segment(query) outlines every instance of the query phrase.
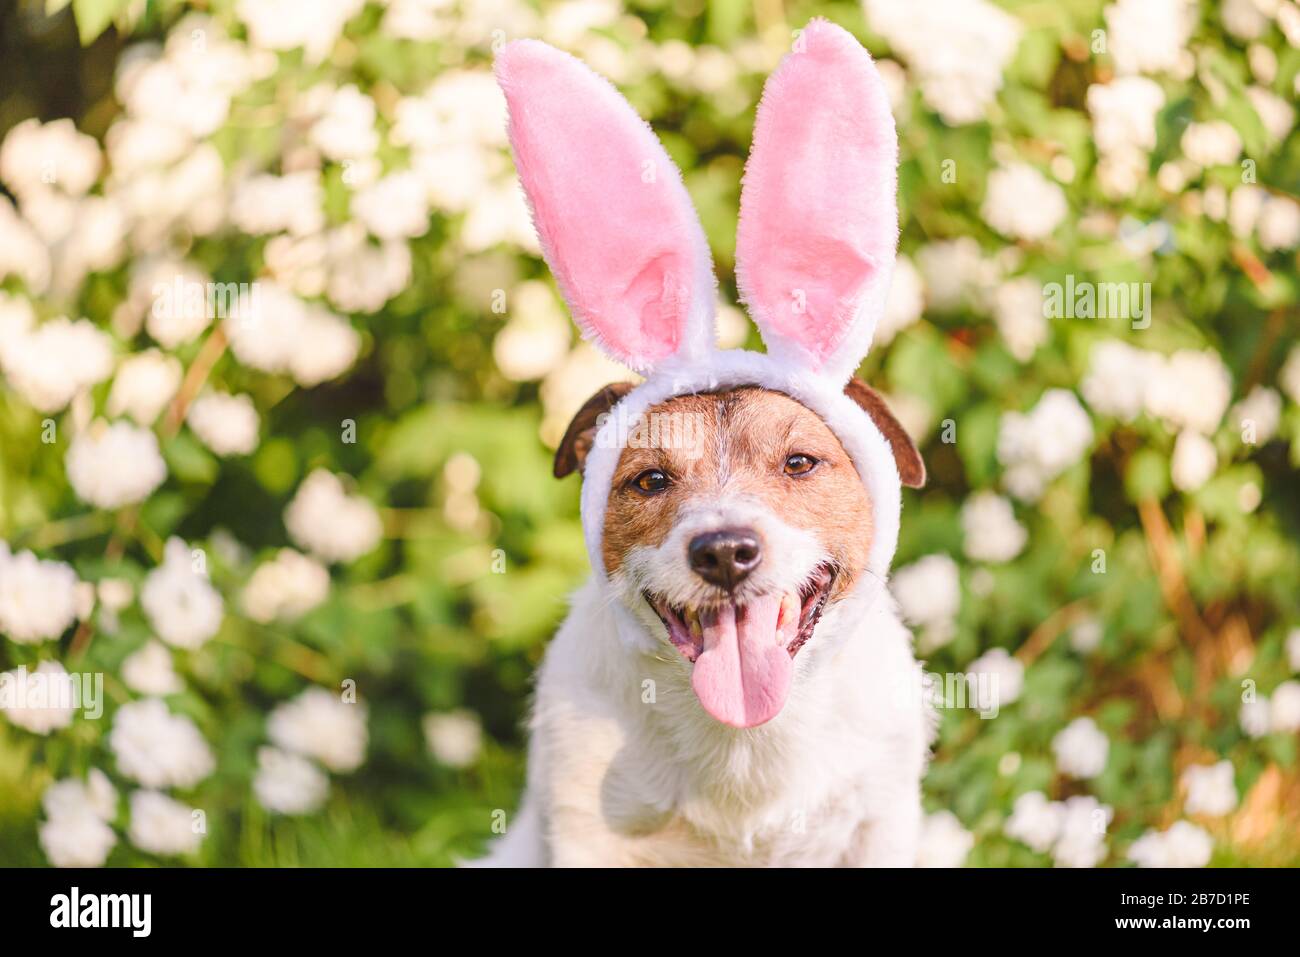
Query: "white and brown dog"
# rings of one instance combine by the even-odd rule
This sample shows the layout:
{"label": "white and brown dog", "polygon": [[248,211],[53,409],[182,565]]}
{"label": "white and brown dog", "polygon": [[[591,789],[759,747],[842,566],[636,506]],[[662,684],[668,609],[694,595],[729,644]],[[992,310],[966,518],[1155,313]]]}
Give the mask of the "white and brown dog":
{"label": "white and brown dog", "polygon": [[909,865],[914,863],[921,819],[920,786],[931,731],[910,641],[884,585],[897,540],[901,484],[921,485],[925,471],[917,450],[876,393],[852,375],[867,350],[887,294],[897,238],[896,136],[886,96],[869,56],[848,33],[823,21],[812,22],[766,85],[745,178],[736,258],[739,287],[769,352],[718,351],[712,342],[715,287],[708,247],[679,175],[656,138],[613,87],[567,55],[535,41],[516,41],[499,53],[496,71],[509,103],[511,144],[547,260],[581,329],[608,353],[647,378],[642,384],[602,388],[577,414],[556,454],[557,477],[581,469],[583,524],[594,571],[545,656],[533,708],[527,791],[520,811],[484,863],[500,865]]}

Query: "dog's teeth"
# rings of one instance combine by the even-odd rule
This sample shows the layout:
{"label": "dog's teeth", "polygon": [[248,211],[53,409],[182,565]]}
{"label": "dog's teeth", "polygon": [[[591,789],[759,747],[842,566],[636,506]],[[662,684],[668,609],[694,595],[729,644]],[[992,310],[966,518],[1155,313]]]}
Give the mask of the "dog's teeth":
{"label": "dog's teeth", "polygon": [[778,629],[789,622],[796,621],[800,615],[801,607],[796,593],[786,593],[783,596],[779,612],[777,625]]}
{"label": "dog's teeth", "polygon": [[698,609],[688,609],[686,612],[686,621],[689,630],[692,636],[698,638],[702,637],[702,628],[700,623]]}

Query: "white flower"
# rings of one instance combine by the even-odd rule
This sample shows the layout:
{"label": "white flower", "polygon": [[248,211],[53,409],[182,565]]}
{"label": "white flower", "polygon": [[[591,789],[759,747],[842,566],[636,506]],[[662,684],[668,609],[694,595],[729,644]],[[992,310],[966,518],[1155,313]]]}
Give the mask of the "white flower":
{"label": "white flower", "polygon": [[1104,194],[1113,199],[1125,198],[1133,194],[1148,174],[1148,154],[1156,142],[1156,117],[1164,102],[1164,94],[1158,84],[1142,76],[1121,76],[1105,84],[1093,84],[1087,90],[1087,106],[1092,119],[1094,139],[1100,158],[1097,172]]}
{"label": "white flower", "polygon": [[52,818],[84,812],[88,812],[110,823],[116,816],[118,796],[108,778],[101,770],[92,768],[85,781],[77,778],[64,779],[49,785],[42,798],[42,806],[47,816]]}
{"label": "white flower", "polygon": [[1089,779],[1099,776],[1105,768],[1110,743],[1104,733],[1099,730],[1091,718],[1079,716],[1053,738],[1052,747],[1057,758],[1058,770],[1064,774],[1077,779]]}
{"label": "white flower", "polygon": [[42,801],[47,820],[40,825],[38,834],[42,849],[55,867],[101,867],[116,842],[116,836],[109,824],[117,815],[117,794],[105,774],[92,768],[85,782],[75,778],[65,779],[54,783],[45,792]]}
{"label": "white flower", "polygon": [[227,317],[224,324],[232,351],[240,362],[262,371],[291,374],[299,385],[309,387],[336,377],[349,368],[355,360],[360,346],[359,336],[348,322],[322,307],[306,304],[275,282],[260,283],[260,293],[244,314]]}
{"label": "white flower", "polygon": [[319,172],[311,170],[303,170],[280,176],[269,174],[256,174],[235,183],[230,203],[230,218],[239,229],[251,236],[287,231],[295,235],[309,235],[319,232],[325,224],[323,209],[324,194]]}
{"label": "white flower", "polygon": [[60,562],[40,559],[28,550],[12,556],[6,543],[0,540],[0,631],[19,644],[30,644],[59,637],[77,619],[76,589],[79,582],[72,567]]}
{"label": "white flower", "polygon": [[1241,154],[1243,146],[1240,136],[1232,125],[1225,121],[1220,120],[1204,123],[1190,123],[1184,131],[1180,143],[1182,151],[1189,160],[1200,167],[1208,167],[1234,164]]}
{"label": "white flower", "polygon": [[1105,835],[1113,814],[1113,809],[1091,796],[1074,796],[1061,803],[1060,834],[1051,851],[1054,862],[1057,867],[1084,868],[1097,866],[1106,856]]}
{"label": "white flower", "polygon": [[[17,354],[15,350],[20,348],[36,321],[35,313],[30,302],[26,298],[11,295],[0,289],[0,370],[8,363],[12,363]],[[0,279],[4,272],[0,269]]]}
{"label": "white flower", "polygon": [[251,577],[242,594],[242,608],[249,618],[260,623],[268,623],[274,620],[293,621],[320,604],[328,597],[330,579],[328,570],[318,562],[286,547],[280,550],[274,559],[259,566]]}
{"label": "white flower", "polygon": [[1080,390],[1087,402],[1099,413],[1111,415],[1123,422],[1132,422],[1142,411],[1148,382],[1162,361],[1158,355],[1134,347],[1120,340],[1106,340],[1096,345],[1090,355],[1088,372],[1082,381]]}
{"label": "white flower", "polygon": [[408,285],[411,277],[411,253],[404,241],[375,244],[360,242],[352,253],[336,261],[328,277],[327,294],[331,302],[340,310],[356,312],[372,312],[377,310]]}
{"label": "white flower", "polygon": [[1092,118],[1093,138],[1099,152],[1103,154],[1125,153],[1134,150],[1146,153],[1155,148],[1157,135],[1155,119],[1165,100],[1164,93],[1159,85],[1144,76],[1120,76],[1108,83],[1089,85],[1086,96],[1088,110]]}
{"label": "white flower", "polygon": [[943,810],[925,816],[922,825],[917,863],[919,867],[948,868],[961,867],[974,844],[974,836],[964,828],[958,818],[951,811]]}
{"label": "white flower", "polygon": [[1270,18],[1257,0],[1223,0],[1220,15],[1225,29],[1233,36],[1239,39],[1248,40],[1259,38],[1270,26]]}
{"label": "white flower", "polygon": [[511,300],[509,320],[493,341],[493,356],[503,375],[514,381],[530,381],[542,378],[563,360],[568,353],[571,340],[568,317],[563,312],[549,286],[537,280],[530,280],[520,284]]}
{"label": "white flower", "polygon": [[1171,462],[1171,472],[1173,485],[1181,491],[1191,492],[1200,488],[1213,476],[1218,464],[1216,451],[1212,442],[1201,434],[1190,430],[1181,431],[1176,439]]}
{"label": "white flower", "polygon": [[187,423],[204,444],[220,456],[247,455],[255,449],[258,443],[260,423],[258,415],[251,398],[245,394],[232,395],[218,392],[208,392],[198,397],[191,405],[186,417]]}
{"label": "white flower", "polygon": [[422,723],[424,735],[430,752],[441,764],[455,768],[468,767],[476,761],[482,746],[482,726],[476,714],[463,709],[444,713],[430,713],[425,716]]}
{"label": "white flower", "polygon": [[319,808],[327,796],[329,783],[327,775],[314,764],[301,756],[270,747],[263,747],[258,749],[258,767],[253,783],[254,792],[260,804],[270,811],[288,815],[309,813]]}
{"label": "white flower", "polygon": [[921,275],[910,259],[900,254],[895,263],[889,292],[884,311],[873,334],[872,345],[878,347],[886,345],[902,330],[916,322],[923,313],[925,291]]}
{"label": "white flower", "polygon": [[1179,68],[1196,20],[1195,6],[1185,0],[1120,0],[1104,9],[1108,29],[1109,49],[1119,74],[1166,72]]}
{"label": "white flower", "polygon": [[374,127],[376,112],[374,101],[352,83],[333,92],[323,114],[312,127],[310,134],[312,140],[328,158],[338,161],[367,157],[375,153],[379,140]]}
{"label": "white flower", "polygon": [[75,292],[88,273],[110,270],[120,263],[126,251],[124,242],[129,232],[128,212],[122,200],[115,196],[88,196],[74,202],[74,215],[75,227],[64,237],[55,257],[55,286],[60,295]]}
{"label": "white flower", "polygon": [[353,312],[374,312],[408,285],[411,275],[411,254],[405,241],[393,241],[376,244],[369,241],[365,228],[361,223],[353,221],[321,234],[298,238],[287,234],[278,235],[267,242],[263,257],[275,280],[286,289],[303,296],[326,294],[333,305],[342,310]]}
{"label": "white flower", "polygon": [[1049,180],[1035,168],[1024,163],[1015,163],[997,169],[990,173],[981,215],[990,226],[1006,236],[1026,240],[1039,240],[1047,238],[1065,218],[1069,210],[1064,193],[1059,185]]}
{"label": "white flower", "polygon": [[154,696],[163,696],[180,692],[184,686],[174,669],[171,652],[160,642],[151,640],[125,660],[122,667],[122,677],[127,686],[138,693]]}
{"label": "white flower", "polygon": [[[1286,139],[1295,123],[1295,109],[1287,101],[1268,90],[1257,86],[1251,86],[1246,89],[1247,97],[1266,129],[1270,140],[1274,143],[1279,143]],[[1286,202],[1285,197],[1274,197]],[[1290,202],[1291,207],[1296,208],[1294,202]]]}
{"label": "white flower", "polygon": [[[1247,51],[1247,58],[1251,72],[1257,82],[1267,85],[1271,85],[1276,77],[1278,66],[1277,55],[1271,48],[1261,43],[1251,43]],[[1253,4],[1255,0],[1244,0]]]}
{"label": "white flower", "polygon": [[1232,388],[1230,373],[1219,355],[1212,350],[1200,351],[1180,350],[1158,365],[1148,380],[1144,401],[1147,411],[1176,427],[1189,428],[1208,435],[1217,429],[1229,404]]}
{"label": "white flower", "polygon": [[1093,441],[1092,423],[1073,392],[1062,389],[1050,389],[1045,392],[1036,406],[1027,414],[1007,412],[1001,420],[997,446],[997,458],[1008,469],[1003,481],[1014,496],[1027,501],[1037,500],[1046,484],[1082,458]]}
{"label": "white flower", "polygon": [[1020,841],[1039,853],[1045,853],[1055,844],[1060,834],[1064,818],[1064,805],[1059,802],[1050,801],[1042,791],[1033,791],[1020,795],[1013,805],[1013,812],[1004,825],[1004,831],[1009,837]]}
{"label": "white flower", "polygon": [[630,373],[585,341],[579,341],[565,359],[548,374],[539,390],[544,416],[540,431],[543,440],[552,448],[558,445],[572,417],[593,392],[612,381],[627,381]]}
{"label": "white flower", "polygon": [[944,626],[956,617],[960,604],[961,591],[957,563],[947,555],[935,554],[926,556],[894,573],[891,580],[891,590],[905,618],[910,624],[920,627]]}
{"label": "white flower", "polygon": [[1300,204],[1287,197],[1269,196],[1261,209],[1257,226],[1260,244],[1263,249],[1273,251],[1294,249],[1300,242]]}
{"label": "white flower", "polygon": [[1149,830],[1129,847],[1128,858],[1144,868],[1170,868],[1174,867],[1193,868],[1203,867],[1209,862],[1213,849],[1213,839],[1205,830],[1187,821],[1178,821],[1166,831]]}
{"label": "white flower", "polygon": [[147,170],[168,166],[182,159],[193,146],[193,137],[187,129],[154,118],[123,116],[116,119],[105,135],[105,145],[115,178],[130,174],[141,175]]}
{"label": "white flower", "polygon": [[[129,48],[117,75],[117,93],[130,118],[172,128],[191,137],[207,137],[219,129],[227,119],[231,98],[244,90],[253,80],[273,72],[275,59],[229,38],[221,24],[212,17],[190,13],[173,26],[162,51],[148,44]],[[154,162],[162,164],[175,157],[166,156]],[[122,173],[114,155],[114,173]]]}
{"label": "white flower", "polygon": [[488,70],[442,70],[421,96],[404,98],[398,102],[395,112],[396,119],[391,135],[394,143],[421,151],[447,144],[458,143],[497,147],[506,145],[506,99]]}
{"label": "white flower", "polygon": [[375,236],[383,241],[420,236],[428,230],[429,220],[426,190],[420,176],[411,170],[391,174],[354,195],[351,206],[353,215]]}
{"label": "white flower", "polygon": [[92,814],[79,813],[62,816],[45,821],[39,826],[38,835],[42,849],[53,866],[80,868],[103,866],[117,839],[114,831],[102,820]]}
{"label": "white flower", "polygon": [[99,625],[106,634],[116,634],[119,627],[118,613],[130,605],[134,598],[134,586],[127,580],[114,578],[105,578],[100,580],[95,590],[101,609]]}
{"label": "white flower", "polygon": [[7,197],[0,195],[0,279],[13,275],[20,277],[24,282],[28,291],[33,294],[45,293],[49,285],[52,264],[48,248],[30,224],[18,215]]}
{"label": "white flower", "polygon": [[979,296],[987,267],[977,241],[966,235],[955,240],[943,240],[927,244],[917,253],[917,262],[924,281],[925,295],[930,306],[944,312],[956,310],[968,300]]}
{"label": "white flower", "polygon": [[47,735],[52,731],[68,727],[72,722],[76,709],[72,706],[78,700],[72,679],[61,663],[54,661],[43,661],[34,670],[23,666],[8,672],[0,673],[0,709],[12,724],[39,735]]}
{"label": "white flower", "polygon": [[269,50],[303,49],[309,63],[318,63],[326,57],[342,33],[345,24],[363,8],[365,0],[237,0],[236,15],[247,26],[250,42]]}
{"label": "white flower", "polygon": [[382,33],[397,39],[407,39],[419,42],[429,42],[443,37],[448,31],[448,25],[443,15],[450,11],[450,5],[443,0],[389,0],[380,28]]}
{"label": "white flower", "polygon": [[101,164],[100,146],[92,137],[77,131],[72,119],[59,119],[44,124],[31,117],[11,128],[0,146],[0,177],[20,198],[51,189],[56,189],[70,196],[84,195],[97,179]]}
{"label": "white flower", "polygon": [[344,702],[336,695],[322,688],[309,688],[292,701],[277,707],[268,718],[268,733],[273,743],[284,749],[319,761],[333,772],[353,772],[364,760],[367,741],[366,710],[364,704]]}
{"label": "white flower", "polygon": [[1285,644],[1285,648],[1288,662],[1292,670],[1300,673],[1300,628],[1293,628],[1288,634]]}
{"label": "white flower", "polygon": [[350,562],[375,548],[382,535],[382,526],[378,512],[367,499],[346,493],[338,476],[318,468],[304,480],[286,509],[284,519],[290,537],[299,545],[326,562]]}
{"label": "white flower", "polygon": [[934,0],[920,5],[903,0],[865,0],[868,21],[872,30],[886,37],[892,49],[901,55],[918,80],[925,102],[952,126],[981,120],[1003,83],[1002,73],[1016,52],[1022,30],[1019,20],[985,0]]}
{"label": "white flower", "polygon": [[135,315],[145,314],[145,327],[151,337],[165,348],[172,349],[194,340],[207,328],[211,321],[207,298],[208,278],[191,264],[169,259],[143,260],[134,270],[129,290],[128,301]]}
{"label": "white flower", "polygon": [[1024,676],[1024,665],[1002,648],[993,648],[972,662],[967,668],[966,678],[970,695],[975,707],[982,711],[1001,708],[1012,703],[1018,699],[1023,688]]}
{"label": "white flower", "polygon": [[1229,196],[1227,219],[1231,232],[1239,238],[1246,238],[1252,234],[1268,196],[1262,188],[1249,184],[1236,187]]}
{"label": "white flower", "polygon": [[74,438],[66,456],[66,468],[69,481],[79,498],[100,508],[113,509],[145,500],[164,480],[168,472],[159,450],[157,439],[152,432],[121,421],[109,425],[100,420]]}
{"label": "white flower", "polygon": [[148,574],[141,589],[140,602],[151,625],[162,640],[175,647],[192,650],[201,646],[219,630],[223,614],[222,598],[203,573],[196,571],[189,547],[180,538],[170,538],[166,544],[163,563]]}
{"label": "white flower", "polygon": [[1300,6],[1292,3],[1279,3],[1276,7],[1276,19],[1278,25],[1290,46],[1294,48],[1300,48]]}
{"label": "white flower", "polygon": [[195,825],[193,809],[160,792],[152,790],[137,790],[130,795],[130,821],[128,836],[132,844],[144,851],[161,856],[178,856],[191,854],[198,850],[204,835]]}
{"label": "white flower", "polygon": [[180,361],[155,349],[149,349],[126,358],[119,366],[108,397],[108,414],[114,417],[129,416],[142,426],[151,426],[179,388],[183,376]]}
{"label": "white flower", "polygon": [[299,386],[310,387],[335,378],[350,368],[356,359],[360,346],[360,337],[346,321],[322,308],[309,307],[304,313],[300,331],[307,341],[298,344],[287,358],[288,369]]}
{"label": "white flower", "polygon": [[1012,355],[1021,362],[1028,362],[1037,350],[1049,338],[1049,326],[1044,314],[1044,301],[1041,285],[1031,277],[1018,277],[1000,285],[993,294],[992,308],[998,329]]}
{"label": "white flower", "polygon": [[108,378],[112,371],[113,357],[111,339],[86,319],[73,322],[64,316],[36,326],[26,334],[17,336],[6,343],[0,355],[5,374],[14,390],[29,404],[40,412],[56,412],[64,408],[75,395]]}
{"label": "white flower", "polygon": [[1300,406],[1300,345],[1295,345],[1291,349],[1278,375],[1278,384],[1291,400]]}
{"label": "white flower", "polygon": [[108,741],[121,774],[149,788],[191,788],[211,774],[216,765],[210,748],[191,719],[170,713],[165,703],[156,697],[124,704],[117,712]]}
{"label": "white flower", "polygon": [[1145,155],[1136,150],[1125,150],[1102,155],[1099,160],[1096,170],[1098,182],[1104,195],[1113,200],[1126,198],[1132,195],[1144,181],[1148,179],[1148,165]]}
{"label": "white flower", "polygon": [[1251,444],[1266,444],[1275,434],[1280,423],[1282,404],[1281,396],[1273,389],[1257,384],[1247,397],[1236,404],[1232,411],[1231,422],[1244,434],[1249,429]]}
{"label": "white flower", "polygon": [[1270,707],[1268,698],[1264,696],[1259,696],[1253,700],[1243,701],[1239,713],[1239,723],[1243,731],[1248,737],[1253,739],[1262,737],[1268,734],[1270,730]]}
{"label": "white flower", "polygon": [[1080,654],[1088,654],[1095,650],[1099,647],[1104,636],[1104,630],[1101,622],[1094,618],[1090,617],[1082,620],[1071,629],[1069,641],[1072,648]]}
{"label": "white flower", "polygon": [[1269,707],[1269,727],[1273,733],[1288,733],[1300,730],[1300,682],[1289,680],[1282,683],[1275,688],[1271,697]]}
{"label": "white flower", "polygon": [[1009,561],[1021,552],[1027,539],[1027,532],[1016,520],[1011,502],[991,491],[981,491],[972,495],[963,505],[961,515],[964,538],[964,549],[967,556],[976,561],[995,562]]}
{"label": "white flower", "polygon": [[1230,761],[1225,760],[1212,765],[1193,765],[1186,768],[1181,777],[1181,782],[1187,793],[1185,808],[1186,813],[1219,816],[1229,813],[1237,806],[1238,796],[1234,781],[1234,769]]}

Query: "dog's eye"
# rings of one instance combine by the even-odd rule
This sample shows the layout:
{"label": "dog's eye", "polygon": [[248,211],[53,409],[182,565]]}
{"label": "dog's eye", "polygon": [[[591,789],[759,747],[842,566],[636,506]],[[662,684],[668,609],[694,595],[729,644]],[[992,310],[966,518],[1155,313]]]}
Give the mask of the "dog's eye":
{"label": "dog's eye", "polygon": [[818,465],[818,460],[810,456],[800,453],[796,453],[787,457],[784,464],[784,473],[791,476],[801,476],[809,473]]}
{"label": "dog's eye", "polygon": [[642,494],[651,495],[664,491],[668,484],[668,478],[661,470],[651,469],[638,474],[632,481],[632,486]]}

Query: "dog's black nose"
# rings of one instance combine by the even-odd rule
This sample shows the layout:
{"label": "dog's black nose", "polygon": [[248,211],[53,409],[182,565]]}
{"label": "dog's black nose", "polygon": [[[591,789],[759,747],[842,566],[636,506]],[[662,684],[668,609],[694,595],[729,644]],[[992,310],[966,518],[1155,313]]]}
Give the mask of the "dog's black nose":
{"label": "dog's black nose", "polygon": [[687,550],[691,569],[707,582],[731,591],[757,567],[761,560],[761,548],[758,536],[750,529],[726,529],[698,535],[692,539]]}

